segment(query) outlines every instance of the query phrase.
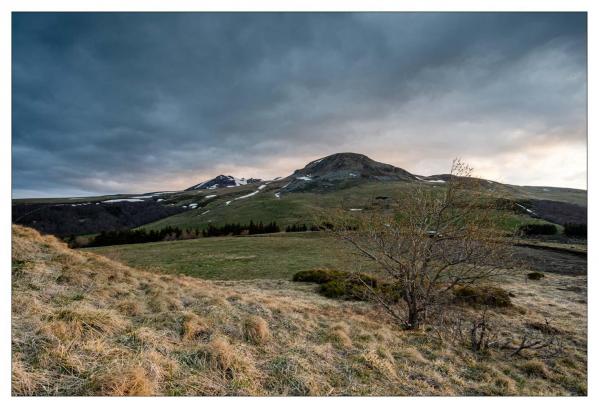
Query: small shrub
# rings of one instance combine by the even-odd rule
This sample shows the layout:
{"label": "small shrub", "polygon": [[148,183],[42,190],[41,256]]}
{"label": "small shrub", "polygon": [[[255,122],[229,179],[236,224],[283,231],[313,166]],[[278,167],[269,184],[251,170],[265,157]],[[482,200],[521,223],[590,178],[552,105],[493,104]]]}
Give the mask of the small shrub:
{"label": "small shrub", "polygon": [[540,280],[546,276],[543,273],[539,272],[532,272],[527,274],[527,278],[531,280]]}
{"label": "small shrub", "polygon": [[326,297],[333,298],[339,298],[350,299],[354,297],[349,294],[353,292],[353,285],[345,280],[331,280],[321,285],[320,289],[320,293]]}
{"label": "small shrub", "polygon": [[345,278],[334,279],[322,284],[320,288],[320,293],[329,298],[338,298],[348,300],[364,300],[368,299],[370,290],[364,284],[374,290],[379,286],[377,279],[367,274],[360,274],[353,276],[349,275]]}
{"label": "small shrub", "polygon": [[482,305],[496,307],[506,307],[513,306],[508,292],[501,288],[489,286],[482,286],[478,287],[474,286],[459,286],[454,289],[453,293],[457,302],[472,305]]}
{"label": "small shrub", "polygon": [[398,303],[402,299],[403,295],[403,290],[399,282],[388,283],[386,282],[379,285],[378,292],[380,297],[387,303]]}
{"label": "small shrub", "polygon": [[564,233],[566,236],[573,237],[586,237],[587,235],[587,224],[567,223],[565,224],[564,225]]}
{"label": "small shrub", "polygon": [[374,276],[364,273],[355,274],[322,268],[297,272],[293,277],[293,281],[300,282],[312,282],[321,284],[319,291],[323,296],[331,298],[349,300],[367,300],[371,295],[371,290],[388,303],[396,303],[400,301],[402,296],[402,291],[399,283],[381,282]]}
{"label": "small shrub", "polygon": [[347,273],[342,272],[334,270],[326,269],[313,269],[311,270],[301,271],[296,273],[293,277],[293,281],[300,282],[326,283],[338,278],[346,277]]}
{"label": "small shrub", "polygon": [[553,235],[557,233],[557,227],[552,224],[526,224],[519,227],[519,232],[523,235]]}

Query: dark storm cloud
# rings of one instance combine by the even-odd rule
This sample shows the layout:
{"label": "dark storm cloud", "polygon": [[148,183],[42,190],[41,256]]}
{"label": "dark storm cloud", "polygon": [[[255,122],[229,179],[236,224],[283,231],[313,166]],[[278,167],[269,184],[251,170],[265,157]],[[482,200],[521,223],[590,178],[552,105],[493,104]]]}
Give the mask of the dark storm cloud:
{"label": "dark storm cloud", "polygon": [[[482,163],[482,170],[493,176],[508,157],[530,150],[530,160],[538,160],[538,146],[561,146],[577,155],[584,148],[586,117],[586,16],[582,14],[459,14],[412,13],[366,14],[199,14],[193,13],[147,14],[47,14],[13,14],[13,188],[16,195],[75,194],[183,188],[219,171],[254,172],[238,176],[283,176],[304,161],[341,150],[358,151],[423,174],[443,170],[449,160],[458,154]],[[560,169],[568,174],[559,179],[556,168],[539,167],[540,174],[519,180],[515,171],[504,168],[505,181],[563,183],[582,168]],[[569,184],[580,184],[580,176]]]}

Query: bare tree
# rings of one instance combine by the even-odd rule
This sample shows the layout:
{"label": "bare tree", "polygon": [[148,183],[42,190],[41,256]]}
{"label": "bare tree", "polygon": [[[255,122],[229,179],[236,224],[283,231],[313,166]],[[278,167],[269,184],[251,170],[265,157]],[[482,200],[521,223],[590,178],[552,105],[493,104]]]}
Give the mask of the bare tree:
{"label": "bare tree", "polygon": [[472,169],[457,159],[453,162],[450,175],[442,180],[415,183],[404,189],[400,197],[389,210],[352,212],[341,209],[329,215],[324,223],[340,239],[350,244],[362,256],[376,263],[381,272],[398,287],[402,301],[398,303],[387,302],[375,289],[369,288],[372,296],[397,320],[409,329],[418,328],[441,298],[456,285],[469,285],[504,272],[508,244],[500,237],[496,227],[500,214],[495,207],[496,200],[482,186],[486,181],[471,177]]}

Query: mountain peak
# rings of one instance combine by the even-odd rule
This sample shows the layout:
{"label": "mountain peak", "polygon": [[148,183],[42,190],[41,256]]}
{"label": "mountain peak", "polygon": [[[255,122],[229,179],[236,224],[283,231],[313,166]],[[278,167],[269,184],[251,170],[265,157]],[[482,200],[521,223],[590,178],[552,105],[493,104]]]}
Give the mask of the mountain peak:
{"label": "mountain peak", "polygon": [[347,152],[330,155],[313,161],[307,164],[304,168],[296,170],[290,177],[291,180],[287,188],[289,191],[322,188],[326,189],[339,184],[352,184],[362,180],[389,180],[412,181],[416,180],[415,176],[408,172],[400,168],[373,160],[367,156],[362,154]]}
{"label": "mountain peak", "polygon": [[251,184],[256,183],[261,181],[261,179],[257,179],[251,178],[247,179],[243,178],[237,178],[233,176],[229,175],[223,175],[221,174],[212,179],[203,182],[188,188],[185,191],[199,190],[210,189],[210,190],[218,188],[227,187],[234,187],[242,185]]}

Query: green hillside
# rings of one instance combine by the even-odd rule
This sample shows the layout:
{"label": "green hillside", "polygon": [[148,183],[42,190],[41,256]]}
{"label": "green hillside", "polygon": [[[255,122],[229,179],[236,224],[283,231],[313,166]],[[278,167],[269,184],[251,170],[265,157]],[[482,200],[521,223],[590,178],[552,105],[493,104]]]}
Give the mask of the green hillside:
{"label": "green hillside", "polygon": [[[269,185],[258,193],[250,197],[234,200],[234,197],[240,197],[256,189],[245,187],[241,189],[236,188],[215,190],[212,194],[218,195],[208,201],[201,197],[209,193],[190,195],[181,195],[170,199],[178,205],[188,204],[192,202],[199,202],[200,207],[144,225],[138,228],[157,229],[169,226],[183,228],[206,228],[209,224],[218,225],[229,223],[249,223],[250,220],[267,222],[275,221],[282,227],[296,223],[312,224],[317,214],[324,209],[335,208],[359,209],[366,211],[382,206],[388,201],[398,198],[402,194],[409,192],[416,184],[403,182],[370,182],[348,188],[324,193],[303,192],[283,194],[279,198],[274,194],[279,191],[280,183]],[[497,197],[529,198],[535,192],[527,192],[525,187],[515,188],[494,183],[488,192]],[[523,223],[535,223],[540,221],[527,215],[509,212],[502,228],[512,229]],[[553,196],[558,196],[565,201],[569,199],[568,194],[554,191]],[[583,194],[571,194],[575,201],[579,201]],[[428,188],[442,189],[442,186],[429,186]]]}

